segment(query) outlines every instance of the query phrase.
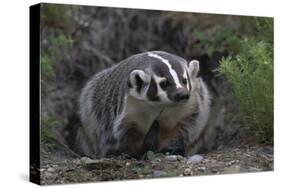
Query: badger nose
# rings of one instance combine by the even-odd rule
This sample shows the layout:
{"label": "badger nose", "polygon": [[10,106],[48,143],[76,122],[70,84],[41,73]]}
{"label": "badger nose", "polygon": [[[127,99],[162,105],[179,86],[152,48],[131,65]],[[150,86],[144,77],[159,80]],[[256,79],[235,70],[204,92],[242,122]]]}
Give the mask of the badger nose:
{"label": "badger nose", "polygon": [[179,91],[175,93],[174,97],[175,101],[179,102],[180,101],[189,99],[189,93],[186,91]]}

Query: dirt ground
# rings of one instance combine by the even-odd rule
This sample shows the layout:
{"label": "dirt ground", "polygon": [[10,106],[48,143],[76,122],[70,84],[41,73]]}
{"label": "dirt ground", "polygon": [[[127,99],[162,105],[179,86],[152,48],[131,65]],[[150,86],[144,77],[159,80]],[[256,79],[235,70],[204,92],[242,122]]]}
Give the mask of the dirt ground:
{"label": "dirt ground", "polygon": [[58,184],[84,182],[109,181],[119,180],[140,179],[167,177],[189,176],[206,175],[225,174],[237,173],[254,172],[269,171],[273,170],[273,146],[263,145],[243,145],[245,146],[227,147],[221,147],[208,153],[185,157],[177,155],[161,154],[153,154],[147,155],[149,159],[140,160],[132,159],[127,159],[123,157],[108,158],[96,160],[93,160],[86,157],[68,158],[64,158],[59,155],[47,152],[42,152],[41,159],[43,162],[40,169],[41,175],[41,184]]}

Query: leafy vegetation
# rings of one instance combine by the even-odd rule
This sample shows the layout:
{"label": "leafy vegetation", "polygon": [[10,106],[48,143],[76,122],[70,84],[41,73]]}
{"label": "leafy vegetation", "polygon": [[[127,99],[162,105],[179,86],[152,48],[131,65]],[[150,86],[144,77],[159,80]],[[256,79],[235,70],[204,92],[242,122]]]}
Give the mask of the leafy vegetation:
{"label": "leafy vegetation", "polygon": [[54,76],[54,63],[60,61],[62,57],[61,56],[63,52],[64,51],[68,51],[73,45],[73,41],[70,37],[63,35],[65,34],[61,34],[57,36],[56,37],[52,36],[48,38],[49,46],[49,47],[44,49],[41,53],[41,57],[40,61],[41,69],[42,75],[43,73],[44,80],[51,78]]}
{"label": "leafy vegetation", "polygon": [[133,171],[139,175],[146,175],[152,172],[152,169],[150,165],[144,165],[146,166],[136,167],[132,168]]}
{"label": "leafy vegetation", "polygon": [[41,120],[41,142],[43,143],[47,150],[53,150],[57,148],[58,147],[57,138],[55,132],[55,127],[56,129],[59,125],[59,123],[55,118],[49,117],[43,117]]}
{"label": "leafy vegetation", "polygon": [[63,5],[59,6],[55,4],[42,4],[41,22],[42,22],[41,27],[42,32],[41,33],[42,37],[41,38],[41,56],[40,61],[42,77],[43,81],[51,79],[55,76],[55,67],[56,62],[60,62],[64,57],[65,52],[69,52],[72,47],[74,41],[71,36],[71,32],[73,29],[74,20],[71,17],[71,11],[76,8],[71,6]]}
{"label": "leafy vegetation", "polygon": [[272,19],[258,18],[256,20],[257,28],[255,37],[246,38],[239,41],[240,51],[235,57],[222,58],[219,71],[226,76],[233,89],[234,94],[239,104],[240,110],[240,114],[248,131],[255,136],[259,142],[266,143],[273,143],[273,43],[272,45],[273,40]]}
{"label": "leafy vegetation", "polygon": [[71,19],[71,15],[70,11],[73,9],[75,9],[75,6],[64,5],[50,4],[41,4],[42,8],[41,19],[43,23],[43,25],[47,26],[61,29],[66,30],[68,30],[72,28],[74,23],[73,19]]}
{"label": "leafy vegetation", "polygon": [[[229,27],[214,27],[216,28],[212,30],[212,32],[207,34],[202,31],[198,30],[195,30],[195,35],[198,40],[204,45],[201,46],[201,50],[209,56],[211,57],[214,53],[215,52],[224,52],[225,50],[236,50],[238,47],[237,41],[237,37],[235,34],[233,29]],[[232,49],[227,48],[232,47]]]}

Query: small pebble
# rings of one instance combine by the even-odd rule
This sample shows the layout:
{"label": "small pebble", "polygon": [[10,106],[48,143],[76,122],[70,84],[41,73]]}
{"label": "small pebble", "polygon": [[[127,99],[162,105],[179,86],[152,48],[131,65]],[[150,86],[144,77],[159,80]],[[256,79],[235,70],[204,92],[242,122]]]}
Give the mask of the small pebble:
{"label": "small pebble", "polygon": [[234,161],[230,161],[226,163],[226,166],[230,166],[234,164],[236,162]]}
{"label": "small pebble", "polygon": [[153,172],[153,177],[159,177],[167,175],[166,174],[166,172],[165,171],[155,170]]}
{"label": "small pebble", "polygon": [[204,158],[200,155],[194,155],[190,157],[189,156],[187,163],[190,164],[196,164],[202,161],[203,159]]}
{"label": "small pebble", "polygon": [[156,158],[155,161],[157,162],[161,162],[161,159],[160,158]]}
{"label": "small pebble", "polygon": [[204,172],[206,169],[207,168],[203,166],[201,167],[196,168],[200,171]]}
{"label": "small pebble", "polygon": [[178,156],[176,155],[169,155],[164,158],[167,160],[172,161],[176,161],[178,158]]}
{"label": "small pebble", "polygon": [[235,166],[228,167],[224,169],[224,173],[239,173],[241,168],[240,165],[233,165]]}
{"label": "small pebble", "polygon": [[99,160],[94,160],[87,157],[83,157],[79,159],[81,160],[80,161],[85,164],[90,164],[99,162]]}
{"label": "small pebble", "polygon": [[54,176],[53,174],[49,172],[45,172],[44,175],[46,178],[50,178]]}
{"label": "small pebble", "polygon": [[255,167],[251,167],[249,168],[250,172],[261,172],[263,170]]}
{"label": "small pebble", "polygon": [[217,168],[213,168],[212,167],[211,172],[214,173],[218,172],[218,169]]}
{"label": "small pebble", "polygon": [[57,169],[51,167],[46,170],[49,172],[55,172],[56,170]]}
{"label": "small pebble", "polygon": [[183,160],[183,156],[179,155],[177,155],[177,159],[179,160]]}
{"label": "small pebble", "polygon": [[193,171],[189,168],[186,168],[183,173],[185,176],[189,176],[193,175]]}

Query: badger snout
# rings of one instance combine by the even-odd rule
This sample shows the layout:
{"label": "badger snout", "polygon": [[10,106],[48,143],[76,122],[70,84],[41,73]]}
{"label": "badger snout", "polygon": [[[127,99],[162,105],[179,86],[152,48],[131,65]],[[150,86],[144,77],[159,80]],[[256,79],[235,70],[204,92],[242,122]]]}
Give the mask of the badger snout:
{"label": "badger snout", "polygon": [[190,95],[188,91],[185,89],[181,89],[183,90],[179,90],[174,93],[174,100],[177,102],[184,100],[185,100],[189,99]]}

